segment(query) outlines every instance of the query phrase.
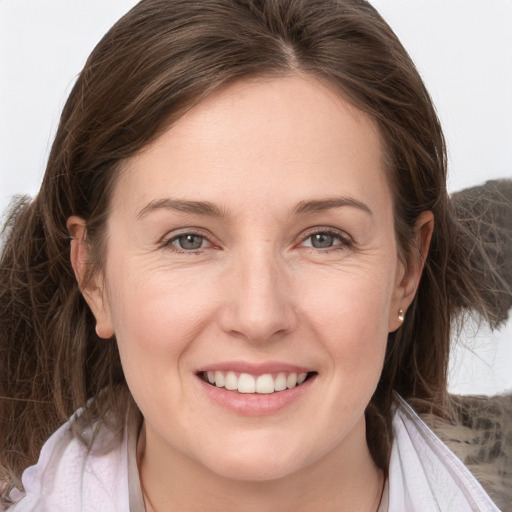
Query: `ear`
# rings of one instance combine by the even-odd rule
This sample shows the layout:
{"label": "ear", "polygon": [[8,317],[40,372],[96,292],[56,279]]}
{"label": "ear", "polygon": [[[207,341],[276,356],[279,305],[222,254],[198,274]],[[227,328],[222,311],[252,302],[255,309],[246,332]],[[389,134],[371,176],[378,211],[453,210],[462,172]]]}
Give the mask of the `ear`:
{"label": "ear", "polygon": [[87,242],[86,237],[87,232],[86,223],[81,217],[73,216],[67,220],[67,228],[71,238],[70,259],[73,270],[83,296],[90,308],[96,320],[96,333],[101,338],[109,339],[114,335],[114,331],[109,307],[105,291],[103,276],[93,276],[86,281],[89,252],[90,248]]}
{"label": "ear", "polygon": [[429,249],[434,226],[434,215],[429,210],[421,213],[416,222],[414,228],[414,240],[412,245],[406,262],[400,262],[399,265],[401,269],[397,274],[398,281],[394,293],[394,299],[391,306],[389,322],[389,332],[393,332],[400,327],[406,314],[407,309],[412,302],[417,291]]}

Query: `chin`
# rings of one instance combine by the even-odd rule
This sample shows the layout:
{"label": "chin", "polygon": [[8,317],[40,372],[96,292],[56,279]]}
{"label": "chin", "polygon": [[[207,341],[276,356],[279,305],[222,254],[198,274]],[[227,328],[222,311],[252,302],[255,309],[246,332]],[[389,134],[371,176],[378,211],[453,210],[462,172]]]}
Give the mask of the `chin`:
{"label": "chin", "polygon": [[276,481],[284,478],[300,470],[295,464],[291,465],[288,463],[279,463],[275,461],[270,462],[268,460],[259,462],[247,461],[237,464],[228,462],[224,465],[219,465],[214,469],[217,475],[226,479],[244,482],[263,482]]}
{"label": "chin", "polygon": [[277,451],[274,449],[259,449],[254,445],[252,450],[234,450],[228,454],[225,453],[213,456],[211,461],[203,461],[203,463],[208,470],[223,478],[240,481],[249,482],[265,482],[277,480],[284,478],[298,471],[307,464],[300,461],[297,455],[301,450],[293,450],[291,454],[287,455],[281,451]]}

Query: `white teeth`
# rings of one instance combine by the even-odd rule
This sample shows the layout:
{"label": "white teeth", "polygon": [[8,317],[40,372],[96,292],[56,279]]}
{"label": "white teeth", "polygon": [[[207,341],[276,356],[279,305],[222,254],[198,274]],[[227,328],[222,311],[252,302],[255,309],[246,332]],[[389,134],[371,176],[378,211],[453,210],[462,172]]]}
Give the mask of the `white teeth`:
{"label": "white teeth", "polygon": [[274,390],[277,391],[282,391],[286,389],[287,387],[287,379],[285,374],[283,373],[279,373],[275,380],[274,386]]}
{"label": "white teeth", "polygon": [[256,383],[255,378],[251,375],[246,373],[242,373],[239,377],[238,382],[238,391],[241,393],[254,393],[256,389]]}
{"label": "white teeth", "polygon": [[215,385],[218,387],[224,387],[225,383],[224,374],[220,371],[216,371],[215,374]]}
{"label": "white teeth", "polygon": [[228,390],[236,390],[238,387],[238,380],[236,374],[233,372],[228,372],[225,379],[225,388]]}
{"label": "white teeth", "polygon": [[242,373],[238,375],[232,371],[225,372],[221,371],[207,371],[204,377],[211,384],[219,388],[224,388],[230,391],[237,391],[240,393],[251,394],[255,393],[260,394],[270,394],[290,389],[302,384],[306,379],[308,374],[304,372],[299,374],[295,373],[287,374],[283,372],[279,373],[275,377],[271,374],[264,374],[256,377],[247,373]]}
{"label": "white teeth", "polygon": [[287,379],[287,388],[290,388],[288,389],[295,387],[297,384],[297,374],[295,373],[293,373],[289,375]]}
{"label": "white teeth", "polygon": [[274,380],[271,374],[265,374],[258,377],[256,381],[256,392],[263,394],[269,394],[274,392]]}

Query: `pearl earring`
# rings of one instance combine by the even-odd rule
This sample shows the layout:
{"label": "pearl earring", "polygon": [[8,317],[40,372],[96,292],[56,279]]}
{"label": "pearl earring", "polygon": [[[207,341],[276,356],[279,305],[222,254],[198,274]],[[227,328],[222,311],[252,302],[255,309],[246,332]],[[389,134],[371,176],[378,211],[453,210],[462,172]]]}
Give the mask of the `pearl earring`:
{"label": "pearl earring", "polygon": [[398,320],[401,322],[405,321],[404,320],[404,313],[403,309],[400,308],[398,311]]}

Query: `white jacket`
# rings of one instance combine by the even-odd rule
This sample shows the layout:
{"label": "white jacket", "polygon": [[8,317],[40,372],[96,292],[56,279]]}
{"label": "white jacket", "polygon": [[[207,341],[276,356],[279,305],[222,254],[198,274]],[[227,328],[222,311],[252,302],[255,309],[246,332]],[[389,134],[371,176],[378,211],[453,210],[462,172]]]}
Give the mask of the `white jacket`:
{"label": "white jacket", "polygon": [[[73,433],[71,426],[72,419],[57,430],[43,446],[38,463],[25,471],[22,479],[26,492],[17,504],[10,508],[8,512],[145,512],[136,464],[136,451],[138,423],[135,416],[127,422],[121,442],[117,442],[114,449],[102,454],[95,450],[90,452]],[[393,421],[394,435],[386,493],[389,505],[380,509],[398,512],[499,512],[482,487],[454,454],[446,447],[401,398],[397,396],[396,409]],[[112,433],[104,426],[100,426],[94,446],[104,446],[112,441]]]}

